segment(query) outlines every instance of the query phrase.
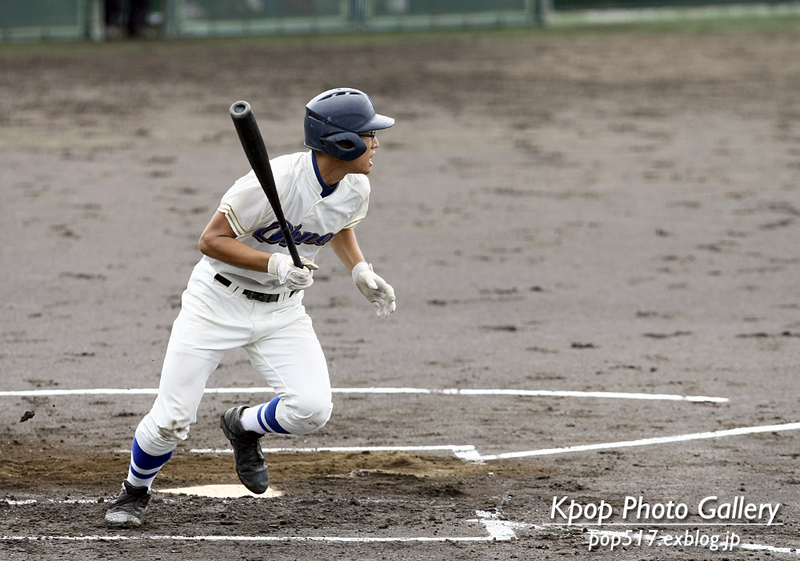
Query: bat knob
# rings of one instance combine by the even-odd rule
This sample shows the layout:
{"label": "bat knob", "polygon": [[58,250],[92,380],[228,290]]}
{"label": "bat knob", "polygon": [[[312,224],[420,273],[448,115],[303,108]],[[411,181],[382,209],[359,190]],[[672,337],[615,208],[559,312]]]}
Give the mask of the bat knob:
{"label": "bat knob", "polygon": [[251,112],[251,108],[249,103],[245,101],[237,101],[231,106],[230,110],[230,114],[234,117],[241,117]]}

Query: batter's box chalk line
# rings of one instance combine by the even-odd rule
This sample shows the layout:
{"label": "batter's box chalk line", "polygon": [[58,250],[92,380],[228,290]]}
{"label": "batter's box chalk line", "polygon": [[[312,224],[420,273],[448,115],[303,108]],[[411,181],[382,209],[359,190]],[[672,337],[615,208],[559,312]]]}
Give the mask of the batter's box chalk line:
{"label": "batter's box chalk line", "polygon": [[[443,452],[450,452],[458,458],[468,462],[482,463],[482,457],[477,451],[474,445],[439,445],[421,446],[409,445],[407,446],[362,446],[340,447],[272,448],[262,448],[262,452],[266,454],[291,453],[320,453],[324,452],[333,453],[398,452],[420,453]],[[193,454],[233,454],[232,449],[216,449],[204,448],[188,450]],[[128,450],[117,450],[118,453],[128,453]]]}
{"label": "batter's box chalk line", "polygon": [[129,541],[238,542],[319,542],[346,543],[379,543],[416,542],[420,543],[441,542],[488,542],[517,540],[515,530],[533,526],[532,525],[501,520],[500,515],[478,510],[475,519],[467,520],[470,524],[481,523],[489,535],[479,536],[450,536],[384,537],[311,536],[222,536],[216,535],[194,536],[170,535],[88,535],[76,536],[54,535],[22,536],[0,536],[0,542],[40,542],[53,542],[57,541],[74,542],[124,542]]}
{"label": "batter's box chalk line", "polygon": [[[483,455],[472,445],[413,446],[329,447],[303,448],[264,448],[263,453],[310,453],[329,452],[336,453],[369,452],[450,452],[456,457],[467,463],[482,464],[493,461],[551,455],[656,445],[739,436],[763,433],[800,430],[800,423],[788,423],[777,425],[756,426],[670,436],[657,437],[634,440],[571,446],[564,447]],[[191,449],[189,453],[202,454],[232,454],[232,449]],[[127,453],[127,450],[118,450],[117,453]]]}
{"label": "batter's box chalk line", "polygon": [[[522,451],[483,455],[472,445],[376,447],[318,448],[301,449],[275,448],[264,452],[323,452],[404,451],[410,452],[439,451],[450,451],[458,458],[466,462],[481,464],[489,461],[551,455],[589,451],[663,444],[777,431],[798,430],[800,423],[757,427],[746,427],[734,429],[673,436],[658,437],[627,441],[570,446],[557,448]],[[410,394],[460,396],[499,396],[616,399],[678,401],[693,403],[727,403],[730,399],[723,397],[701,396],[686,396],[674,394],[655,394],[612,392],[600,392],[506,389],[443,389],[396,387],[373,387],[369,388],[333,388],[331,392],[341,394]],[[96,395],[156,395],[158,391],[155,387],[139,389],[95,389],[69,390],[63,389],[0,391],[0,397],[28,397]],[[260,387],[234,388],[205,388],[205,394],[262,394],[275,393],[271,387]],[[230,453],[230,450],[205,450],[192,450],[196,453]]]}
{"label": "batter's box chalk line", "polygon": [[[686,396],[675,394],[655,394],[620,392],[603,392],[552,390],[492,389],[441,389],[398,387],[372,387],[370,388],[332,388],[334,394],[414,394],[425,395],[537,397],[619,399],[660,401],[680,401],[696,403],[729,403],[729,398],[706,396]],[[0,391],[0,397],[41,397],[95,395],[157,395],[157,388],[107,389],[57,389]],[[257,387],[241,388],[234,387],[230,388],[206,388],[204,394],[262,394],[275,393],[271,387]]]}
{"label": "batter's box chalk line", "polygon": [[[551,533],[577,530],[505,520],[501,514],[477,510],[475,519],[468,521],[482,524],[489,535],[478,537],[423,537],[245,536],[94,535],[72,536],[0,536],[0,541],[59,541],[76,542],[96,541],[111,542],[138,541],[281,542],[384,543],[397,542],[480,542],[517,540],[520,532],[544,532]],[[491,461],[673,443],[748,435],[753,434],[796,430],[800,429],[800,422],[775,425],[756,426],[706,432],[623,441],[484,455],[473,445],[338,447],[316,448],[278,448],[264,449],[264,453],[294,453],[388,451],[411,452],[448,452],[466,462],[481,464]],[[500,396],[617,399],[679,401],[694,403],[727,403],[730,399],[719,397],[609,392],[484,389],[365,388],[335,388],[332,393],[347,394],[410,394],[466,396]],[[0,397],[30,397],[100,395],[157,395],[157,388],[138,389],[89,389],[67,390],[61,389],[0,391]],[[791,555],[800,558],[800,549],[750,543],[737,545],[739,549]],[[207,388],[205,394],[261,394],[274,392],[271,387],[255,388]],[[192,453],[230,454],[233,450],[194,449]],[[37,504],[36,500],[4,501],[9,506],[26,506]],[[94,499],[62,502],[95,503]],[[119,453],[128,454],[129,450],[120,450]]]}
{"label": "batter's box chalk line", "polygon": [[[617,532],[589,529],[580,526],[558,527],[551,525],[541,525],[507,520],[500,511],[491,512],[476,509],[476,518],[467,520],[471,524],[482,524],[488,536],[459,536],[359,537],[337,536],[243,536],[197,535],[193,536],[175,535],[83,535],[79,536],[49,535],[22,536],[16,535],[0,535],[0,542],[131,542],[135,541],[214,542],[261,543],[268,542],[308,542],[349,543],[414,543],[511,542],[528,536],[532,533],[555,535],[569,533],[598,533],[612,535],[621,534]],[[790,555],[794,557],[800,557],[800,549],[750,543],[736,545],[738,549]],[[29,500],[24,504],[32,504]]]}
{"label": "batter's box chalk line", "polygon": [[[448,450],[463,461],[480,464],[489,461],[621,448],[655,445],[760,433],[794,430],[800,429],[800,422],[780,425],[757,426],[673,436],[655,437],[636,440],[571,446],[556,448],[483,455],[473,446],[412,447],[332,448],[306,449],[272,449],[277,452],[300,451],[316,452],[321,451],[421,451]],[[611,392],[560,391],[509,389],[441,389],[398,387],[372,387],[368,388],[333,388],[331,392],[341,394],[407,394],[473,396],[560,397],[612,399],[683,401],[693,403],[728,403],[729,398],[705,396],[686,396],[674,394],[654,394]],[[26,397],[100,395],[156,395],[158,390],[154,388],[138,389],[60,389],[0,391],[0,397]],[[205,394],[256,394],[275,393],[271,387],[234,388],[206,388]],[[213,453],[225,453],[231,451],[218,451]],[[196,451],[201,453],[210,451]]]}

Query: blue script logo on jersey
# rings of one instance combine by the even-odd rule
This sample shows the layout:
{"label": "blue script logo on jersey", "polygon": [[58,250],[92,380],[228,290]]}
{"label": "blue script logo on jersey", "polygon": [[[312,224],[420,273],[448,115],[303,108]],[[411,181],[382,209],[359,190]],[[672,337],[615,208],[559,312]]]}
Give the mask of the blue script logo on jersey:
{"label": "blue script logo on jersey", "polygon": [[[327,233],[323,235],[311,232],[302,232],[302,223],[295,227],[287,221],[287,226],[291,232],[291,236],[296,244],[307,244],[321,246],[325,245],[336,235],[333,233]],[[270,225],[256,231],[252,234],[254,238],[261,242],[286,247],[286,241],[277,221]]]}

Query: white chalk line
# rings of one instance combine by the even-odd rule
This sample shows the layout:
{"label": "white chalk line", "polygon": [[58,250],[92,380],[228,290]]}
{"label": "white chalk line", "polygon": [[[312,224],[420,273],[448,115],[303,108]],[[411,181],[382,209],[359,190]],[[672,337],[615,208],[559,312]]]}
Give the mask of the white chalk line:
{"label": "white chalk line", "polygon": [[221,542],[329,542],[374,543],[411,542],[491,542],[497,539],[491,536],[480,537],[362,537],[310,536],[306,537],[294,536],[182,536],[178,535],[126,536],[115,535],[103,536],[96,535],[90,536],[59,536],[0,536],[0,541],[82,541],[95,542],[164,540],[171,541],[198,541]]}
{"label": "white chalk line", "polygon": [[[23,499],[19,500],[11,499],[2,499],[0,502],[10,506],[21,506],[37,504],[44,502],[48,504],[98,504],[98,499],[65,499],[61,500],[49,499],[42,501],[35,499]],[[103,503],[108,501],[102,500]]]}
{"label": "white chalk line", "polygon": [[[545,397],[646,400],[653,401],[679,401],[697,403],[728,403],[729,398],[708,396],[687,396],[675,394],[649,394],[645,393],[544,390],[504,389],[464,389],[458,388],[442,389],[399,387],[371,387],[369,388],[332,388],[333,394],[409,394],[432,395],[478,396]],[[140,388],[118,389],[111,388],[63,389],[50,389],[0,391],[0,397],[34,397],[118,395],[157,395],[158,388]],[[254,394],[275,393],[271,387],[254,387],[234,388],[206,388],[204,394]]]}
{"label": "white chalk line", "polygon": [[757,426],[671,436],[649,438],[636,440],[573,446],[529,451],[514,452],[492,455],[483,455],[479,457],[483,461],[488,461],[550,455],[577,452],[633,447],[682,442],[738,436],[768,432],[775,432],[795,430],[800,430],[800,422],[775,425]]}
{"label": "white chalk line", "polygon": [[[317,542],[340,543],[412,543],[505,542],[518,540],[518,532],[531,530],[541,533],[553,533],[554,525],[540,525],[504,520],[499,512],[491,513],[486,511],[476,510],[476,519],[467,520],[468,523],[482,523],[489,536],[430,536],[374,537],[322,536],[248,536],[244,535],[230,536],[208,535],[195,536],[173,535],[93,535],[71,536],[60,535],[18,536],[0,536],[0,541],[55,542],[113,542],[158,541],[213,542],[248,542],[252,543],[277,542]],[[759,544],[748,543],[735,546],[736,549],[800,556],[800,549]],[[587,529],[588,533],[623,538],[628,537],[627,533],[605,530]],[[558,528],[562,532],[582,532],[583,528],[573,527]],[[656,540],[657,545],[666,545],[666,537],[661,537]]]}
{"label": "white chalk line", "polygon": [[773,546],[758,544],[740,544],[737,548],[754,551],[765,551],[775,553],[779,553],[790,554],[796,556],[800,556],[800,549],[798,548],[777,547]]}
{"label": "white chalk line", "polygon": [[476,511],[477,519],[466,520],[470,523],[482,523],[489,536],[429,536],[395,537],[303,536],[226,536],[212,535],[194,536],[172,535],[93,535],[71,536],[60,535],[18,536],[0,536],[0,541],[33,541],[98,542],[154,541],[196,541],[219,542],[322,542],[345,543],[399,543],[482,542],[509,541],[518,539],[513,529],[525,527],[527,525],[499,520],[497,516],[483,511]]}
{"label": "white chalk line", "polygon": [[[507,541],[517,539],[515,530],[522,529],[548,531],[553,525],[537,525],[500,520],[499,515],[477,510],[478,519],[468,522],[482,522],[490,536],[480,537],[395,537],[285,536],[121,536],[0,536],[0,541],[116,541],[157,540],[180,541],[304,542],[375,543],[410,542],[474,542]],[[264,449],[264,453],[295,452],[438,451],[450,451],[463,460],[475,463],[497,460],[596,450],[650,445],[800,429],[800,422],[778,425],[759,426],[655,438],[489,455],[481,455],[473,445],[342,447],[312,448],[278,448]],[[730,399],[721,397],[613,392],[552,391],[544,390],[384,388],[334,388],[331,392],[345,394],[411,394],[479,396],[484,395],[530,397],[569,397],[727,403]],[[158,390],[154,388],[136,389],[100,389],[0,391],[0,397],[33,397],[91,395],[157,395]],[[788,554],[800,556],[800,548],[778,547],[760,544],[739,544],[738,549]],[[206,394],[249,394],[274,392],[270,387],[250,388],[206,388]],[[50,498],[49,503],[87,504],[97,502],[93,500],[71,500],[55,501]],[[191,453],[232,453],[232,450],[194,449]],[[18,501],[6,500],[7,505],[30,505],[39,502],[31,499]],[[611,531],[596,531],[603,533],[616,533]]]}
{"label": "white chalk line", "polygon": [[[769,432],[800,430],[800,422],[786,424],[744,427],[724,430],[614,442],[572,446],[488,455],[481,454],[474,445],[408,446],[371,446],[296,448],[264,448],[263,453],[308,453],[331,452],[336,453],[351,452],[428,452],[439,451],[452,452],[457,458],[469,463],[482,464],[489,461],[512,459],[580,452],[655,445],[739,436]],[[191,449],[189,453],[204,454],[232,454],[232,449],[207,449]],[[120,450],[119,453],[127,453],[127,450]]]}
{"label": "white chalk line", "polygon": [[[54,542],[58,541],[71,542],[115,542],[138,541],[237,542],[317,542],[340,543],[413,543],[504,542],[518,540],[517,531],[533,530],[542,533],[551,533],[555,526],[550,524],[540,525],[504,520],[499,512],[491,513],[486,511],[476,510],[476,519],[467,520],[468,523],[482,523],[489,536],[446,536],[381,537],[313,536],[226,536],[212,535],[194,536],[172,535],[142,535],[136,536],[124,535],[93,535],[71,536],[60,535],[18,536],[0,536],[0,541]],[[736,545],[737,549],[800,556],[800,549],[748,543]],[[587,529],[589,533],[593,533],[624,538],[629,534],[607,530]],[[558,528],[561,532],[584,531],[574,526]],[[13,501],[14,504],[36,504],[35,500]],[[663,543],[666,538],[660,538],[658,542]]]}
{"label": "white chalk line", "polygon": [[[411,445],[409,446],[364,446],[342,447],[321,447],[299,448],[263,448],[262,453],[317,453],[321,452],[344,453],[387,452],[434,452],[439,451],[452,452],[456,455],[463,453],[475,452],[475,446],[471,445],[462,446],[444,445],[416,446]],[[205,448],[203,449],[192,449],[188,452],[195,454],[233,454],[232,449],[213,449]],[[124,450],[125,454],[130,451]]]}

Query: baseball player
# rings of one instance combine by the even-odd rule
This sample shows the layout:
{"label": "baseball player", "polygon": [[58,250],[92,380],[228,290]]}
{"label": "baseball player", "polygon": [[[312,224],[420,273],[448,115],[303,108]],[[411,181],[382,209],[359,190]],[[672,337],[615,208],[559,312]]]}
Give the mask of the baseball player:
{"label": "baseball player", "polygon": [[306,151],[282,156],[270,161],[285,216],[304,266],[295,267],[272,210],[253,171],[236,181],[222,198],[219,207],[202,234],[198,245],[204,255],[195,267],[182,297],[182,309],[174,322],[162,370],[158,394],[152,409],[139,423],[133,440],[130,467],[120,493],[105,514],[106,523],[117,526],[141,526],[156,474],[170,458],[178,443],[187,438],[209,377],[229,349],[244,347],[254,367],[277,393],[273,400],[259,405],[233,407],[220,416],[221,429],[233,447],[236,470],[240,480],[252,493],[264,493],[269,485],[268,469],[261,450],[260,439],[265,433],[308,434],[326,425],[332,410],[330,382],[325,357],[302,302],[304,291],[312,286],[315,256],[327,244],[351,272],[356,287],[375,307],[378,317],[388,317],[395,309],[395,291],[366,263],[353,229],[367,214],[370,189],[369,175],[378,146],[377,131],[391,127],[395,120],[376,113],[371,97],[356,89],[340,88],[324,92],[307,103],[304,125]]}

